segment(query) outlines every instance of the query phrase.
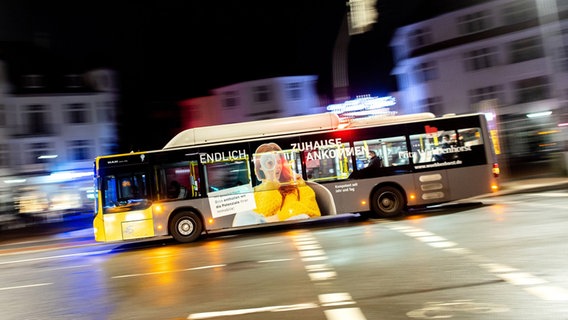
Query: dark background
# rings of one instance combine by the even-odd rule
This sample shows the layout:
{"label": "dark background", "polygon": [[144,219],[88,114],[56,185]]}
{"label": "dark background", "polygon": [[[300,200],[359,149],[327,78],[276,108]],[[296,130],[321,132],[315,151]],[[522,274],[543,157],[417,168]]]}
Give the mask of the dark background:
{"label": "dark background", "polygon": [[[69,65],[80,68],[109,67],[118,71],[121,95],[119,118],[119,133],[122,151],[160,149],[180,128],[177,102],[184,99],[207,95],[211,89],[244,81],[290,75],[317,75],[319,80],[317,86],[318,94],[331,97],[331,82],[333,46],[346,10],[345,0],[285,0],[216,1],[172,0],[150,1],[114,1],[104,0],[93,2],[63,0],[58,1],[4,0],[0,4],[0,41],[32,40],[47,47]],[[389,75],[393,64],[389,43],[394,30],[398,27],[451,10],[484,1],[474,0],[377,0],[378,21],[369,32],[351,37],[348,55],[349,77],[352,95],[363,94],[384,95],[397,90],[395,79]]]}

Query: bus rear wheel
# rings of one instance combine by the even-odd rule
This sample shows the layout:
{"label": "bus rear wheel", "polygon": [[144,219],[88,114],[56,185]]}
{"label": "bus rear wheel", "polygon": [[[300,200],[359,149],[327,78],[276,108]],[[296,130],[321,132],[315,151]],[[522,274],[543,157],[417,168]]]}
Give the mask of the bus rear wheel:
{"label": "bus rear wheel", "polygon": [[371,203],[371,208],[374,214],[379,217],[384,218],[390,218],[395,217],[401,214],[405,206],[405,200],[403,195],[400,190],[394,187],[390,186],[385,186],[378,189],[372,194]]}
{"label": "bus rear wheel", "polygon": [[169,227],[170,233],[176,241],[186,243],[195,241],[201,234],[203,230],[203,225],[198,215],[193,212],[189,211],[183,211],[175,214],[170,221]]}

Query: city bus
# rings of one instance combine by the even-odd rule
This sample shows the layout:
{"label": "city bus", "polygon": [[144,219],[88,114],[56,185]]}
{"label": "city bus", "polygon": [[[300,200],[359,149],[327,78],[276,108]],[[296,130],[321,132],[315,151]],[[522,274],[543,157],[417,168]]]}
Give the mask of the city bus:
{"label": "city bus", "polygon": [[[191,242],[210,232],[256,227],[276,223],[297,223],[301,221],[346,214],[386,218],[396,217],[409,209],[444,203],[492,192],[497,189],[498,170],[486,118],[483,114],[455,115],[439,118],[430,113],[360,119],[342,120],[334,113],[317,114],[194,128],[181,131],[160,150],[97,157],[95,161],[96,207],[93,225],[96,241],[111,242],[166,236],[181,242]],[[372,152],[379,159],[369,166]]]}

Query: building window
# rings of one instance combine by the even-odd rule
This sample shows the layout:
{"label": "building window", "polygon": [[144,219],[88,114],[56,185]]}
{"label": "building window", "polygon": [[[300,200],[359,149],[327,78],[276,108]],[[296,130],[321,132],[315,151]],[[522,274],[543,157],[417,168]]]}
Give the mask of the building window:
{"label": "building window", "polygon": [[28,134],[35,135],[48,134],[50,133],[48,121],[49,117],[48,111],[48,107],[45,105],[28,105],[24,110],[24,116],[27,120],[27,128],[26,133]]}
{"label": "building window", "polygon": [[236,91],[227,91],[222,94],[223,96],[223,107],[227,109],[233,109],[237,107],[240,104],[239,99],[238,92]]}
{"label": "building window", "polygon": [[474,104],[478,103],[482,101],[496,99],[497,101],[501,101],[503,94],[503,87],[500,85],[496,85],[494,86],[490,86],[473,89],[469,91],[470,104]]}
{"label": "building window", "polygon": [[427,28],[422,28],[424,29],[417,29],[412,31],[409,35],[409,41],[410,45],[413,49],[425,46],[432,43],[431,31]]}
{"label": "building window", "polygon": [[536,6],[536,2],[532,0],[516,0],[510,2],[503,6],[502,13],[505,25],[509,25],[522,22],[529,20],[538,18],[538,10]]}
{"label": "building window", "polygon": [[271,100],[270,97],[270,91],[268,86],[264,85],[260,86],[257,86],[253,88],[254,100],[256,102],[266,102]]}
{"label": "building window", "polygon": [[104,102],[98,102],[97,105],[97,122],[100,123],[110,123],[115,122],[115,102],[113,101],[106,101]]}
{"label": "building window", "polygon": [[67,143],[69,158],[70,161],[76,161],[91,160],[91,142],[88,140],[72,140]]}
{"label": "building window", "polygon": [[464,54],[464,59],[465,67],[466,71],[472,71],[489,68],[493,67],[497,65],[497,53],[495,48],[483,48],[481,49],[475,50],[468,52]]}
{"label": "building window", "polygon": [[0,127],[2,127],[6,126],[6,112],[5,105],[1,104],[0,105]]}
{"label": "building window", "polygon": [[510,50],[510,59],[511,63],[516,63],[529,60],[541,58],[544,56],[544,53],[542,41],[540,37],[530,37],[511,42],[509,46]]}
{"label": "building window", "polygon": [[438,96],[436,97],[430,97],[419,101],[419,104],[421,108],[425,112],[430,112],[436,115],[436,116],[440,116],[444,114],[442,99],[442,97]]}
{"label": "building window", "polygon": [[23,85],[25,88],[32,89],[43,88],[44,86],[44,79],[43,75],[31,74],[29,75],[24,75],[23,78]]}
{"label": "building window", "polygon": [[490,13],[487,11],[480,11],[477,12],[458,17],[458,27],[459,33],[463,35],[468,34],[474,33],[486,30],[491,27]]}
{"label": "building window", "polygon": [[568,72],[568,46],[564,46],[560,48],[558,48],[559,53],[558,56],[559,58],[557,62],[558,68],[560,70],[564,72]]}
{"label": "building window", "polygon": [[539,76],[541,77],[536,77],[522,80],[515,82],[515,86],[517,101],[517,103],[523,103],[542,100],[550,98],[550,88],[548,78],[545,76]]}
{"label": "building window", "polygon": [[71,74],[69,75],[65,75],[65,86],[68,88],[79,88],[83,87],[83,79],[81,75],[75,74]]}
{"label": "building window", "polygon": [[425,62],[417,65],[415,68],[416,79],[418,83],[426,82],[437,79],[438,77],[436,63],[434,62]]}
{"label": "building window", "polygon": [[89,122],[88,115],[88,109],[87,104],[83,103],[74,103],[70,104],[67,104],[65,107],[67,118],[67,123],[72,124],[81,124]]}
{"label": "building window", "polygon": [[45,142],[39,142],[37,143],[32,143],[28,145],[29,155],[28,164],[35,164],[46,163],[50,161],[56,154],[53,143]]}
{"label": "building window", "polygon": [[285,87],[286,93],[287,96],[289,100],[300,100],[301,98],[301,83],[297,82],[292,82],[294,83],[286,83]]}
{"label": "building window", "polygon": [[9,166],[9,154],[8,145],[6,144],[0,144],[0,166],[1,168],[5,168]]}

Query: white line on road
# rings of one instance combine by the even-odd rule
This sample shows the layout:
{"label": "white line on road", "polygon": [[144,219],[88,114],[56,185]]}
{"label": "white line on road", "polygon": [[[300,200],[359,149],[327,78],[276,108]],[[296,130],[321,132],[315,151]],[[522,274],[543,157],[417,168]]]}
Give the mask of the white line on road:
{"label": "white line on road", "polygon": [[254,247],[270,245],[276,244],[280,244],[282,242],[265,242],[263,243],[252,244],[246,245],[236,246],[233,248],[243,248]]}
{"label": "white line on road", "polygon": [[37,284],[25,285],[20,286],[6,287],[0,287],[0,291],[10,290],[17,289],[29,288],[36,287],[52,285],[54,283],[41,283]]}
{"label": "white line on road", "polygon": [[[518,269],[495,263],[484,257],[475,254],[470,250],[466,248],[450,248],[458,246],[458,244],[445,239],[427,231],[413,227],[396,225],[387,225],[388,229],[402,233],[421,241],[433,247],[442,248],[446,251],[461,255],[473,261],[479,262],[479,266],[491,273],[495,276],[504,280],[513,285],[522,286],[524,290],[544,300],[555,301],[568,301],[568,290],[561,287],[551,286],[544,286],[540,284],[548,283],[548,281],[535,276],[529,273],[517,271]],[[425,237],[420,236],[425,232],[431,234]]]}
{"label": "white line on road", "polygon": [[191,314],[186,318],[191,320],[202,319],[208,319],[218,317],[222,317],[248,314],[266,312],[278,312],[316,308],[319,306],[314,303],[306,303],[302,304],[289,305],[275,306],[271,306],[255,308],[241,309],[221,311],[217,311],[198,313]]}
{"label": "white line on road", "polygon": [[217,268],[224,267],[227,265],[225,264],[219,264],[217,265],[211,265],[198,267],[183,269],[154,272],[142,273],[130,274],[115,276],[111,277],[114,279],[126,278],[135,277],[147,276],[163,274],[179,272],[193,271],[198,270]]}
{"label": "white line on road", "polygon": [[534,295],[539,297],[544,300],[551,301],[568,301],[568,291],[562,288],[553,286],[536,286],[524,288],[525,290]]}
{"label": "white line on road", "polygon": [[108,253],[112,250],[100,250],[102,251],[85,252],[70,254],[63,255],[49,256],[36,258],[22,259],[18,260],[4,261],[0,262],[0,265],[14,264],[19,263],[49,260],[66,258],[75,257],[86,256],[104,254]]}
{"label": "white line on road", "polygon": [[324,312],[328,320],[343,320],[347,319],[352,320],[363,320],[367,319],[365,317],[359,308],[343,308],[339,309],[333,309],[325,310]]}

